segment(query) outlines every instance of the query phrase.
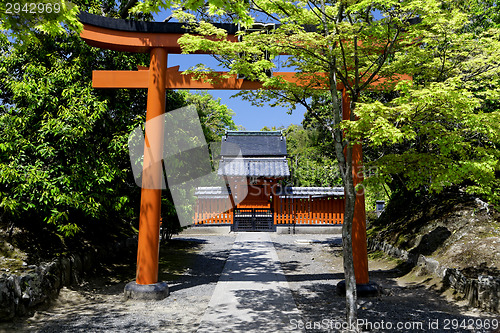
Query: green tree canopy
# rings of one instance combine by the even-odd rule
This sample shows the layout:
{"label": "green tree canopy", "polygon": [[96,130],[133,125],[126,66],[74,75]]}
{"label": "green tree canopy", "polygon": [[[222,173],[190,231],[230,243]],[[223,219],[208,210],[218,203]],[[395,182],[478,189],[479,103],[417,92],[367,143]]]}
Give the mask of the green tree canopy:
{"label": "green tree canopy", "polygon": [[[26,41],[23,48],[13,47],[15,40],[3,39],[1,44],[0,67],[0,162],[0,215],[3,223],[8,222],[19,227],[32,227],[47,228],[67,237],[81,231],[98,233],[102,228],[118,233],[122,228],[129,230],[138,217],[140,188],[135,185],[128,154],[128,135],[132,129],[145,121],[146,89],[93,89],[91,84],[92,70],[104,69],[134,70],[149,63],[148,54],[129,54],[97,49],[86,45],[75,32],[57,37],[31,30],[36,38]],[[190,104],[196,105],[207,141],[219,141],[225,129],[235,129],[231,110],[206,93],[196,94],[168,91],[167,96],[167,109],[174,109]],[[167,215],[174,216],[176,211],[168,208]],[[165,206],[172,208],[167,198]]]}
{"label": "green tree canopy", "polygon": [[301,126],[292,125],[284,130],[287,140],[287,150],[289,159],[291,174],[291,182],[293,186],[310,186],[314,187],[319,186],[329,187],[342,186],[342,182],[333,150],[331,135],[324,130],[323,127],[313,127],[309,126],[305,128]]}
{"label": "green tree canopy", "polygon": [[[23,0],[17,1],[0,1],[0,31],[7,32],[10,38],[16,41],[15,46],[23,46],[31,43],[38,38],[40,33],[46,33],[52,35],[63,35],[69,30],[74,31],[78,31],[82,28],[82,24],[78,20],[77,15],[79,11],[79,7],[70,1],[60,0],[54,0],[42,2],[38,2]],[[98,1],[92,1],[95,5]]]}

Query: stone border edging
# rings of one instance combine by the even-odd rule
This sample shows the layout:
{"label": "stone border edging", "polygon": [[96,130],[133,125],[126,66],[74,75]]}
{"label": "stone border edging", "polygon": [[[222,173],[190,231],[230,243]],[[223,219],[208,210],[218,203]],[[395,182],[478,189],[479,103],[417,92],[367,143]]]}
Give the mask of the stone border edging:
{"label": "stone border edging", "polygon": [[80,282],[80,279],[84,272],[89,272],[94,265],[94,256],[90,251],[82,254],[73,254],[66,256],[62,256],[51,261],[40,264],[34,270],[17,274],[13,273],[0,275],[0,321],[8,320],[18,316],[26,315],[35,307],[44,303],[52,298],[56,297],[63,286],[68,286]]}
{"label": "stone border edging", "polygon": [[57,297],[61,288],[65,286],[69,286],[80,283],[83,275],[92,272],[100,263],[111,260],[123,255],[128,251],[137,248],[137,239],[135,237],[124,240],[115,242],[104,247],[90,249],[80,252],[58,257],[48,262],[44,262],[37,266],[32,270],[28,272],[3,274],[0,275],[0,321],[6,321],[18,316],[23,316],[28,314],[39,306]]}
{"label": "stone border edging", "polygon": [[371,250],[378,250],[382,251],[388,255],[401,259],[414,266],[419,266],[430,273],[439,276],[446,287],[450,287],[463,294],[468,302],[468,306],[492,312],[500,313],[500,277],[484,276],[480,275],[477,279],[469,278],[465,277],[458,269],[443,267],[437,260],[420,255],[413,254],[405,250],[400,249],[386,242],[381,242],[373,240],[368,240],[368,248]]}

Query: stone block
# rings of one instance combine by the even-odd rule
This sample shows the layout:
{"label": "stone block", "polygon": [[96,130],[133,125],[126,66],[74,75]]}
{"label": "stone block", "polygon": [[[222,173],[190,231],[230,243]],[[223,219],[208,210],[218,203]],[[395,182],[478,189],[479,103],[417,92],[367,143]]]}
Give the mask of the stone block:
{"label": "stone block", "polygon": [[70,259],[65,257],[61,257],[60,259],[61,273],[61,278],[62,286],[69,286],[71,283],[71,264]]}

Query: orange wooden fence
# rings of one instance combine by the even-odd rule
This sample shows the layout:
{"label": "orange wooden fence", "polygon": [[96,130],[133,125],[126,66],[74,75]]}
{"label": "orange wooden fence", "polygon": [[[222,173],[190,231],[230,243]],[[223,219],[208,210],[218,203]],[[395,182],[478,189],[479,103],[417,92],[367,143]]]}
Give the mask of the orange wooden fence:
{"label": "orange wooden fence", "polygon": [[[344,217],[344,207],[345,203],[343,198],[335,197],[309,198],[299,198],[273,197],[273,201],[272,205],[274,214],[274,224],[280,225],[285,224],[318,225],[325,225],[342,224]],[[199,198],[195,207],[194,224],[233,224],[233,208],[221,213],[227,203],[227,199],[215,199]]]}
{"label": "orange wooden fence", "polygon": [[308,224],[312,225],[325,224],[342,224],[344,217],[344,198],[340,199],[336,197],[310,198],[296,198],[276,197],[273,204],[274,212],[274,224]]}
{"label": "orange wooden fence", "polygon": [[194,218],[194,224],[232,224],[233,220],[233,210],[231,209],[224,211],[227,206],[227,198],[223,198],[209,199],[204,198],[202,199],[198,199],[195,207]]}

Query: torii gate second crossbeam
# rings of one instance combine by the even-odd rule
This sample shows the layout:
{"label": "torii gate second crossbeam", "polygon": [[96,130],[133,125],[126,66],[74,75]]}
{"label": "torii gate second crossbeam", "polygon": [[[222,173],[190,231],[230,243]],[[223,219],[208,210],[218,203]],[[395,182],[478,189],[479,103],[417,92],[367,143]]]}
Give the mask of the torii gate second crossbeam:
{"label": "torii gate second crossbeam", "polygon": [[[212,83],[194,79],[189,75],[182,75],[179,71],[179,66],[167,68],[167,54],[181,54],[181,49],[177,41],[183,34],[188,32],[181,23],[170,23],[131,21],[108,18],[81,12],[80,21],[85,25],[80,37],[90,45],[117,51],[150,53],[150,68],[140,68],[136,71],[93,71],[93,88],[148,88],[146,121],[161,115],[165,112],[166,89],[208,89],[253,90],[263,88],[259,82],[239,79],[235,76]],[[136,281],[127,285],[125,292],[127,297],[147,299],[160,299],[168,296],[168,288],[166,284],[158,281],[159,243],[161,189],[162,174],[161,163],[155,163],[153,167],[145,168],[143,174],[143,183],[141,194]],[[359,192],[356,198],[352,239],[355,275],[358,287],[369,286],[366,232],[366,219],[364,194]],[[362,182],[361,169],[362,152],[360,144],[353,147],[353,174],[355,186]],[[340,84],[337,89],[342,90],[343,119],[350,119],[350,109],[349,96]],[[237,42],[236,36],[237,26],[232,24],[216,24],[228,32],[228,40]],[[145,149],[150,149],[149,141],[162,137],[163,128],[148,129],[147,133],[155,133],[154,137],[145,137]],[[292,72],[272,73],[291,82],[296,81]],[[145,153],[143,165],[150,165],[149,155]],[[162,145],[151,145],[161,149]]]}

